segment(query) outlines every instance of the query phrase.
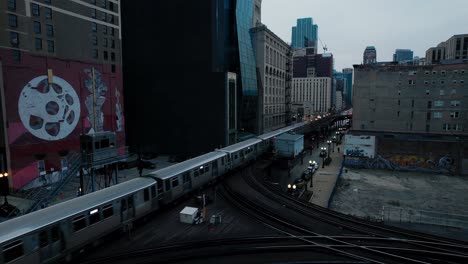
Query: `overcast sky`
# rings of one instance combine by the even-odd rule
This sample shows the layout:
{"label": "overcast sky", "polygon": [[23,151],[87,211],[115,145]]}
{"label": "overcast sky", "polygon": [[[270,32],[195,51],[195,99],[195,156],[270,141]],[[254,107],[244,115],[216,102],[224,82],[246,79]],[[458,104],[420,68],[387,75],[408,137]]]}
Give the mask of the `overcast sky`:
{"label": "overcast sky", "polygon": [[[262,22],[271,30],[286,42],[291,43],[291,28],[296,25],[296,18],[312,17],[314,24],[318,24],[318,36],[328,48],[328,52],[333,53],[335,60],[335,69],[339,71],[354,64],[362,64],[362,56],[366,46],[375,46],[377,51],[377,61],[391,61],[395,49],[400,48],[414,50],[414,56],[425,57],[425,51],[456,34],[468,34],[468,0],[262,0]],[[323,53],[322,46],[319,41],[319,53]]]}

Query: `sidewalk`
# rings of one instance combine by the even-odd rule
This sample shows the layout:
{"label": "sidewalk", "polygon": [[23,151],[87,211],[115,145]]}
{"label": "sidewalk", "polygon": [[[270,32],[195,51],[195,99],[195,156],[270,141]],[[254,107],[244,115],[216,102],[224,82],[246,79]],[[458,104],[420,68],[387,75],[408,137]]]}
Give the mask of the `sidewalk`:
{"label": "sidewalk", "polygon": [[339,154],[335,148],[335,151],[330,154],[332,161],[329,165],[324,168],[320,167],[318,171],[314,174],[313,179],[313,194],[310,200],[311,203],[318,205],[325,208],[328,208],[329,200],[330,199],[336,184],[343,159],[342,150]]}

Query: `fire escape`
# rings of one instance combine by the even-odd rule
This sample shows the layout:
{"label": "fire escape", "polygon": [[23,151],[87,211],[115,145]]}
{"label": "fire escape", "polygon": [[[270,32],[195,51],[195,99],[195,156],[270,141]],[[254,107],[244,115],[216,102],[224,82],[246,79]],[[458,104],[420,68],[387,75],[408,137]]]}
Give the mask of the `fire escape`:
{"label": "fire escape", "polygon": [[292,108],[291,110],[292,102],[292,53],[291,48],[289,48],[286,55],[287,55],[286,66],[285,88],[285,107],[286,125],[288,126],[291,124],[292,120]]}

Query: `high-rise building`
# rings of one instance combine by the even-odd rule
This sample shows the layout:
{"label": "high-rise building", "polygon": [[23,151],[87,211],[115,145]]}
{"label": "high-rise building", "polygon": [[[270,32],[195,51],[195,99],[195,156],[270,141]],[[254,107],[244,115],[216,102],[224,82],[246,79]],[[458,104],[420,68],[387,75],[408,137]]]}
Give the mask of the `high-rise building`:
{"label": "high-rise building", "polygon": [[328,77],[332,78],[333,72],[333,56],[331,53],[319,54],[315,54],[315,48],[306,48],[304,52],[295,52],[293,59],[293,78],[318,77]]}
{"label": "high-rise building", "polygon": [[119,1],[95,1],[91,3],[82,1],[36,1],[0,0],[0,29],[0,110],[1,114],[0,171],[9,173],[11,187],[19,188],[41,175],[48,182],[49,177],[66,170],[68,157],[80,152],[80,134],[108,131],[116,132],[118,146],[125,146],[122,80],[121,49],[121,7]]}
{"label": "high-rise building", "polygon": [[291,92],[291,73],[289,67],[291,64],[291,47],[264,25],[251,29],[255,42],[255,51],[257,62],[257,66],[259,70],[259,105],[263,121],[260,125],[260,133],[267,132],[285,126],[289,119],[287,113],[290,102],[288,102],[286,95]]}
{"label": "high-rise building", "polygon": [[332,83],[331,85],[332,78],[328,77],[308,77],[304,78],[293,78],[292,93],[292,103],[297,105],[298,104],[305,104],[309,103],[312,104],[312,108],[314,113],[325,113],[331,110],[331,101],[332,92],[331,94]]}
{"label": "high-rise building", "polygon": [[412,61],[413,59],[413,51],[409,49],[396,49],[394,54],[393,57],[393,61],[397,62]]}
{"label": "high-rise building", "polygon": [[297,20],[296,26],[292,27],[292,48],[317,47],[316,43],[318,39],[318,25],[313,24],[313,18],[301,18]]}
{"label": "high-rise building", "polygon": [[364,52],[363,57],[363,64],[373,64],[377,63],[377,55],[376,50],[374,46],[367,46]]}
{"label": "high-rise building", "polygon": [[353,122],[353,130],[384,131],[390,132],[423,133],[454,135],[468,135],[468,112],[465,107],[468,103],[468,86],[466,79],[468,72],[468,63],[455,64],[414,66],[391,65],[387,66],[354,65]]}
{"label": "high-rise building", "polygon": [[[137,5],[130,1],[122,1],[123,30],[125,35],[123,50],[123,59],[126,64],[124,83],[130,88],[125,90],[126,96],[127,135],[128,145],[136,151],[192,156],[234,143],[239,140],[247,133],[253,134],[257,132],[259,121],[257,79],[257,70],[251,35],[249,31],[260,18],[261,1],[249,0],[219,0],[197,1],[174,0],[168,1],[153,1],[147,0]],[[169,20],[172,25],[164,27],[154,27],[155,24],[166,25]],[[238,133],[232,133],[234,123]],[[232,111],[238,111],[235,116]]]}
{"label": "high-rise building", "polygon": [[452,60],[450,61],[459,60],[466,60],[468,57],[468,34],[463,34],[459,35],[455,35],[450,38],[446,41],[439,44],[435,47],[429,48],[426,52],[426,64],[435,64],[440,63],[445,60]]}
{"label": "high-rise building", "polygon": [[343,77],[344,77],[346,81],[345,88],[343,92],[344,102],[344,106],[345,108],[349,108],[352,107],[353,87],[353,69],[351,68],[344,68],[343,71]]}

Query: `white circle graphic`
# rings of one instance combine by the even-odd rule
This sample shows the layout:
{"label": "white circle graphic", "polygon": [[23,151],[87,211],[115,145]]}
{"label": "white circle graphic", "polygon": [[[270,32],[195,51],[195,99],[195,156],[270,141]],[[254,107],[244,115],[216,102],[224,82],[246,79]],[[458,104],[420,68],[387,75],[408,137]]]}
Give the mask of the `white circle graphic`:
{"label": "white circle graphic", "polygon": [[19,115],[23,124],[31,134],[39,138],[50,141],[60,140],[68,136],[75,128],[78,122],[80,115],[80,103],[78,95],[69,83],[60,77],[53,76],[53,82],[49,84],[47,76],[43,75],[32,79],[23,89],[20,95],[18,105]]}

